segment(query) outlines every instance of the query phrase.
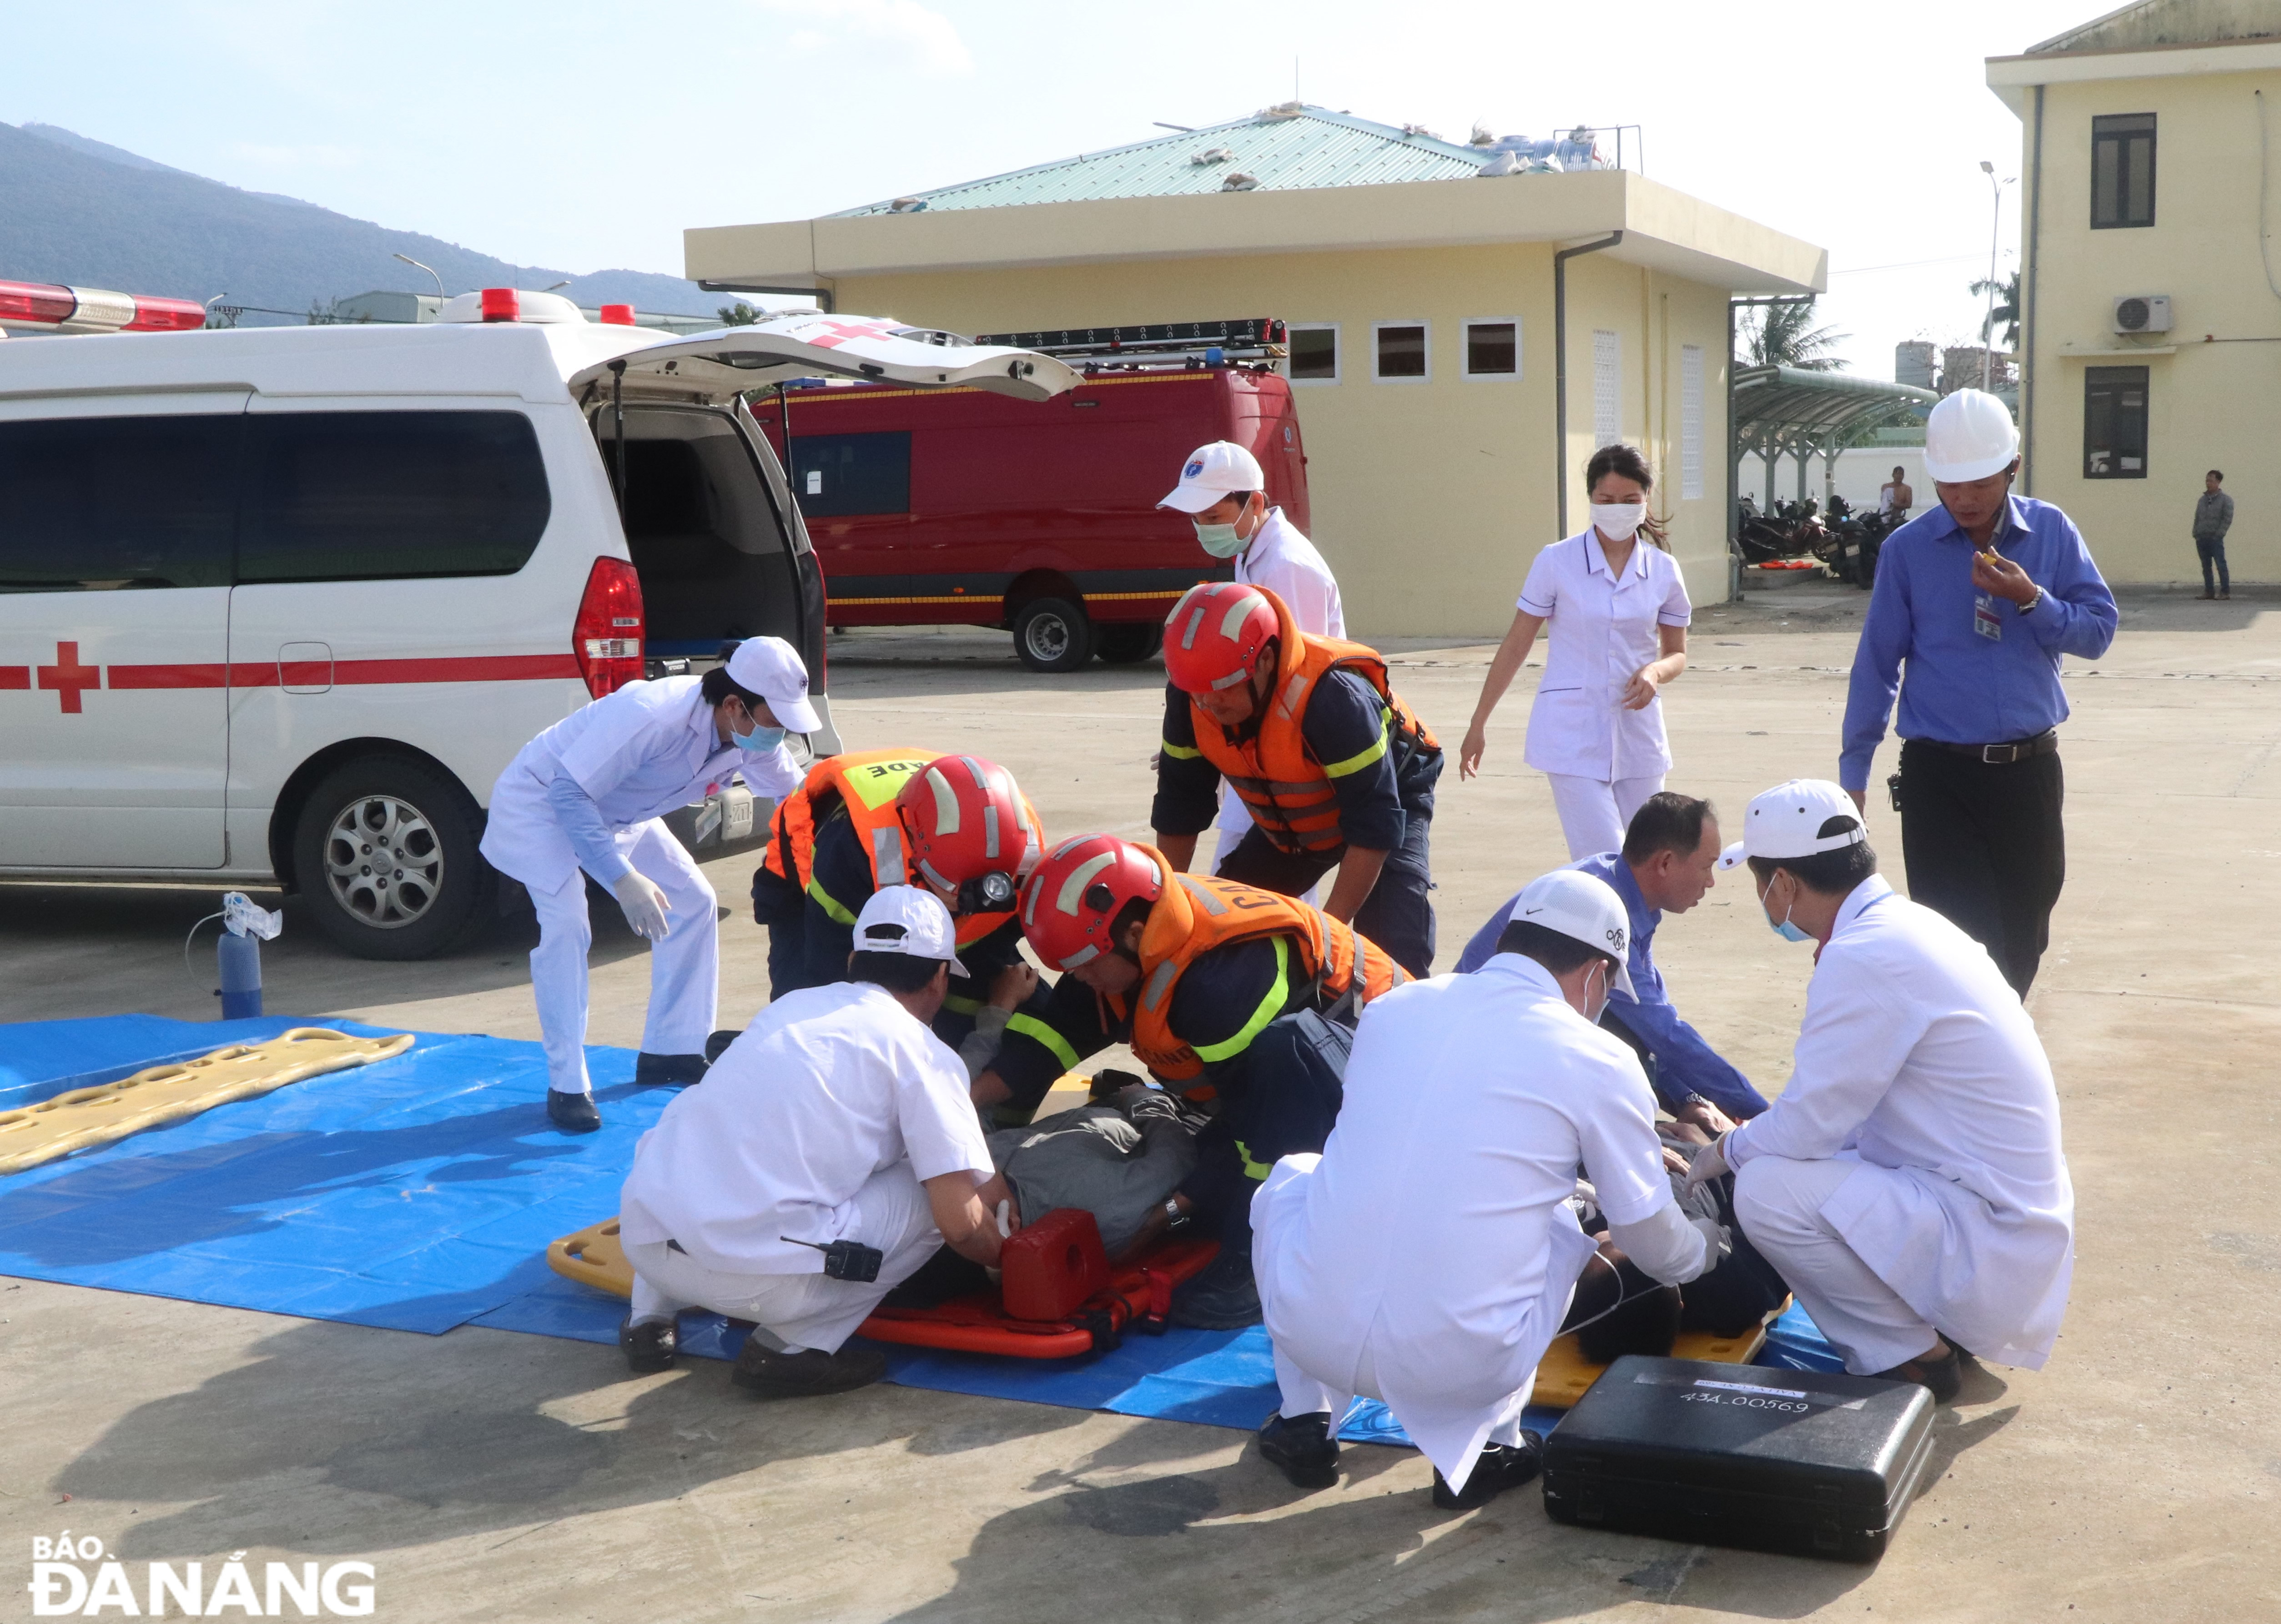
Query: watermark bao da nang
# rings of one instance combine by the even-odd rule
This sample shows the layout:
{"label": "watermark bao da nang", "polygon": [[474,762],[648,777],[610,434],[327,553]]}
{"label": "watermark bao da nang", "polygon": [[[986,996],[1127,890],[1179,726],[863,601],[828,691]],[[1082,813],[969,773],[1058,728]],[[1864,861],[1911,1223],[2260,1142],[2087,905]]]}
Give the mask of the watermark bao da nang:
{"label": "watermark bao da nang", "polygon": [[32,1540],[31,1611],[34,1617],[168,1616],[195,1617],[297,1618],[372,1615],[375,1605],[375,1568],[366,1561],[246,1563],[244,1551],[233,1552],[209,1570],[207,1563],[153,1561],[129,1565],[112,1558],[99,1537],[66,1532]]}

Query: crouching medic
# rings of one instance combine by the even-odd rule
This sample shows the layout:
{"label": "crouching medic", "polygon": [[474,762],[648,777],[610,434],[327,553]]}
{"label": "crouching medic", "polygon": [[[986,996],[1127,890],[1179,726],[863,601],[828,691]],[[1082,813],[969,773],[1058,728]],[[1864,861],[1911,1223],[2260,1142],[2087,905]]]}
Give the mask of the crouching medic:
{"label": "crouching medic", "polygon": [[775,1000],[715,1062],[703,1087],[680,1094],[638,1143],[621,1203],[621,1239],[635,1275],[630,1314],[621,1328],[621,1345],[637,1373],[669,1368],[677,1350],[676,1315],[699,1306],[755,1326],[732,1372],[735,1383],[762,1396],[792,1397],[842,1391],[875,1381],[885,1370],[884,1355],[842,1346],[877,1304],[945,1244],[979,1264],[996,1265],[1003,1237],[1017,1220],[969,1099],[966,1068],[928,1027],[957,972],[950,915],[936,897],[911,886],[886,886],[869,899],[855,924],[847,979]]}

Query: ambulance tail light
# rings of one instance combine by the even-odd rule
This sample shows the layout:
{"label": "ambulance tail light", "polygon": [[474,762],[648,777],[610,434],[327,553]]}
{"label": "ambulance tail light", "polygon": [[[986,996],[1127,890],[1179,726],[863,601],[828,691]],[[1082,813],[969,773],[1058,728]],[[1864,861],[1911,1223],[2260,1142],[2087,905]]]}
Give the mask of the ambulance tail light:
{"label": "ambulance tail light", "polygon": [[601,324],[636,326],[635,307],[630,304],[605,304],[599,306],[599,320]]}
{"label": "ambulance tail light", "polygon": [[487,288],[481,290],[480,302],[481,321],[484,322],[514,322],[520,320],[519,301],[516,290],[510,288]]}
{"label": "ambulance tail light", "polygon": [[134,296],[135,315],[123,330],[129,331],[189,331],[203,329],[206,319],[205,306],[196,301],[160,297]]}
{"label": "ambulance tail light", "polygon": [[595,561],[573,625],[574,651],[582,677],[593,699],[600,699],[644,676],[644,606],[636,568],[627,561],[605,557]]}

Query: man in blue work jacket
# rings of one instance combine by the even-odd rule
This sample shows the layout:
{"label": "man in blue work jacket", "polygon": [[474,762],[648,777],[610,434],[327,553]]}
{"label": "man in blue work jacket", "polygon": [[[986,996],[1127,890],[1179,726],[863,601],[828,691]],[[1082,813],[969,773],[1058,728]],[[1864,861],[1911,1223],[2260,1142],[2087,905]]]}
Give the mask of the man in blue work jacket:
{"label": "man in blue work jacket", "polygon": [[[1720,851],[1720,832],[1710,801],[1666,791],[1650,797],[1632,816],[1621,850],[1584,858],[1569,866],[1604,881],[1623,902],[1630,923],[1626,967],[1636,998],[1612,989],[1599,1024],[1635,1049],[1662,1106],[1679,1120],[1693,1123],[1713,1136],[1767,1110],[1768,1102],[1676,1011],[1651,955],[1652,939],[1664,914],[1688,911],[1715,885],[1714,866]],[[1498,908],[1467,945],[1456,967],[1459,972],[1472,972],[1494,955],[1519,894]]]}
{"label": "man in blue work jacket", "polygon": [[1905,740],[1894,785],[1910,898],[1939,912],[1985,947],[2011,985],[2024,999],[2048,941],[2049,919],[2064,884],[2063,783],[2055,729],[2069,715],[2060,678],[2061,654],[2096,660],[2112,644],[2118,608],[2076,526],[2056,506],[2010,493],[2020,465],[2018,433],[2000,400],[1968,389],[1947,396],[1929,414],[1925,460],[1939,503],[1887,537],[1851,677],[1838,781],[1864,811],[1872,762],[1898,693],[1896,730]]}

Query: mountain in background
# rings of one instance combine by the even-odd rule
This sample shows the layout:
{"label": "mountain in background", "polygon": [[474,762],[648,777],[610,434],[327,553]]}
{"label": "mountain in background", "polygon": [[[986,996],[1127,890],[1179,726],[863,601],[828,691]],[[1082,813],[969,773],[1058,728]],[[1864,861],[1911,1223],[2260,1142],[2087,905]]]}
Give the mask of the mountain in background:
{"label": "mountain in background", "polygon": [[[434,267],[452,294],[493,285],[539,290],[568,279],[564,295],[586,306],[620,301],[653,313],[703,315],[729,301],[680,278],[618,268],[575,276],[561,270],[515,265],[417,233],[392,230],[290,197],[232,188],[47,124],[0,125],[0,278],[200,299],[228,293],[228,304],[298,313],[370,290],[434,290],[426,275],[390,258],[398,251]],[[244,325],[284,319],[247,315]]]}

